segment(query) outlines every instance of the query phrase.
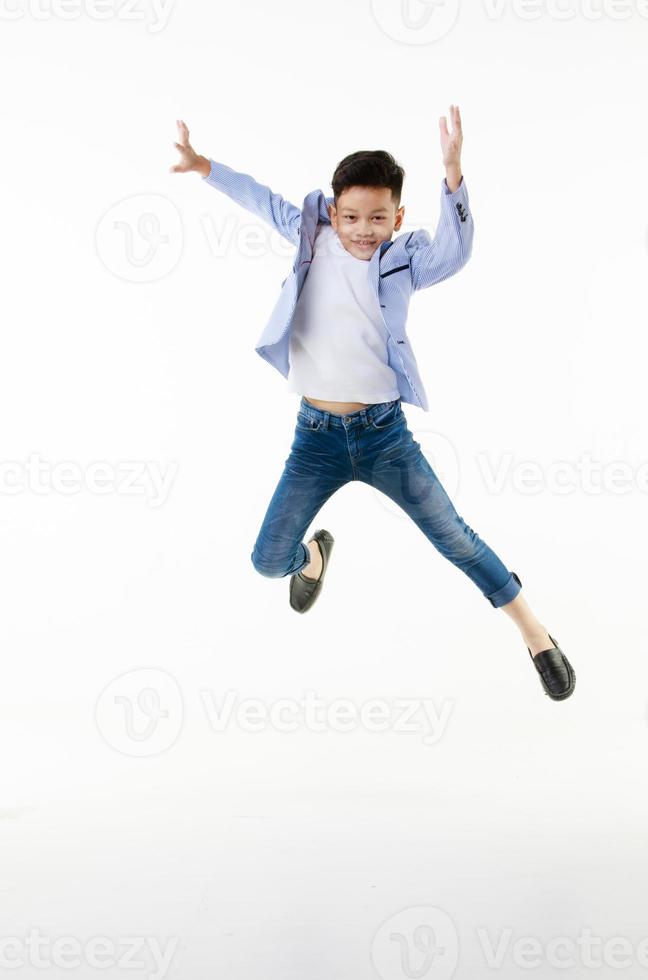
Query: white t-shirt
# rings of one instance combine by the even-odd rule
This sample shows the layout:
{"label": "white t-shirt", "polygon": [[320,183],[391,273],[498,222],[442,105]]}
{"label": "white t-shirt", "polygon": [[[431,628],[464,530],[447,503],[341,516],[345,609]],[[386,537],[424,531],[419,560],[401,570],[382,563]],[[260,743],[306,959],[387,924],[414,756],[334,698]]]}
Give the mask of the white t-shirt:
{"label": "white t-shirt", "polygon": [[287,380],[288,390],[323,400],[375,403],[393,400],[399,397],[396,375],[387,362],[387,332],[377,297],[368,275],[369,260],[357,258],[345,249],[332,225],[323,222],[317,229],[311,263],[296,305],[289,346],[289,372]]}

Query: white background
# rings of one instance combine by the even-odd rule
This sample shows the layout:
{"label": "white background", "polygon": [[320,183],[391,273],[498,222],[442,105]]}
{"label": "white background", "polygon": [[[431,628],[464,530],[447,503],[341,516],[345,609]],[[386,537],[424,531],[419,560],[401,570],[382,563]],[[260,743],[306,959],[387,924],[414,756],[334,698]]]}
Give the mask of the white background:
{"label": "white background", "polygon": [[[398,0],[213,4],[177,0],[161,12],[146,4],[62,8],[3,6],[0,58],[3,87],[1,446],[1,644],[0,935],[24,941],[31,928],[49,939],[141,936],[178,944],[167,976],[187,980],[383,980],[534,976],[644,976],[641,966],[552,965],[547,949],[556,937],[622,937],[634,950],[645,936],[647,683],[646,566],[647,441],[645,404],[647,224],[646,52],[648,12],[637,3],[565,0],[559,5],[447,1],[420,30],[407,27]],[[337,541],[324,592],[309,615],[297,616],[288,605],[288,582],[256,574],[249,555],[291,443],[298,399],[253,348],[291,266],[292,251],[254,217],[193,175],[171,174],[177,118],[186,119],[196,151],[249,173],[298,204],[316,186],[328,194],[336,162],[355,149],[388,148],[405,167],[405,228],[436,226],[442,177],[437,119],[458,103],[464,120],[463,169],[475,223],[474,256],[457,276],[412,298],[408,328],[430,401],[429,413],[405,404],[407,421],[447,484],[459,512],[522,578],[526,597],[577,669],[577,690],[565,704],[547,699],[516,628],[383,497],[363,484],[347,485],[326,504],[312,526],[330,528]],[[211,727],[203,693],[220,702],[227,692],[271,704],[310,691],[327,702],[428,698],[453,710],[441,738],[427,745],[422,731],[313,729],[250,731],[233,717],[220,733]],[[139,461],[176,474],[165,500],[124,490],[64,492],[53,480],[11,489],[32,454],[46,466]],[[453,923],[441,954],[426,965],[420,906],[437,908]],[[593,488],[577,475],[586,456],[602,467],[625,465],[625,484],[605,473]],[[146,702],[134,703],[142,676],[164,713],[147,739]],[[511,943],[498,969],[488,968],[479,931]],[[85,963],[77,977],[155,976],[150,965],[134,972],[116,964],[102,971]],[[513,952],[514,940],[530,935],[542,945],[531,972]],[[533,462],[543,478],[531,493],[515,467]],[[564,493],[550,476],[558,460],[575,472]],[[236,237],[252,227],[265,244],[251,256]],[[15,977],[44,976],[27,956]],[[503,466],[504,479],[495,489],[484,474]],[[47,976],[72,972],[50,961]]]}

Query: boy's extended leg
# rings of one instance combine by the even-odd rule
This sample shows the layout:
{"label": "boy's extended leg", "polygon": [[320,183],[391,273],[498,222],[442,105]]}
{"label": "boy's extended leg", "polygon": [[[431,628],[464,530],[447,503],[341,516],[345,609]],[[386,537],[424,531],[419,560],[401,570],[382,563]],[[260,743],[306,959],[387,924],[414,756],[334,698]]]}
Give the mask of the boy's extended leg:
{"label": "boy's extended leg", "polygon": [[407,425],[404,414],[395,413],[393,421],[383,429],[368,429],[361,478],[390,497],[410,516],[439,552],[469,576],[493,606],[502,608],[519,627],[546,693],[554,700],[563,700],[573,694],[576,673],[558,645],[535,616],[521,594],[521,582],[516,573],[510,572],[498,556],[459,515]]}
{"label": "boy's extended leg", "polygon": [[384,430],[368,431],[370,441],[365,456],[362,478],[394,500],[417,525],[440,553],[468,576],[493,606],[498,607],[512,601],[521,589],[512,573],[495,553],[464,520],[457,512],[448,495],[408,427],[404,415]]}

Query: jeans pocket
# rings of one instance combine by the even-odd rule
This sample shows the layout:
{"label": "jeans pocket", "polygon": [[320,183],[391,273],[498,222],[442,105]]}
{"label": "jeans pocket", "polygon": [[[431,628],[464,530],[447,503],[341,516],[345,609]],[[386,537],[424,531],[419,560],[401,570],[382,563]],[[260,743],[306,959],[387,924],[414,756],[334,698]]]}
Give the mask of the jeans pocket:
{"label": "jeans pocket", "polygon": [[297,413],[296,429],[303,431],[318,431],[321,426],[321,420],[317,420],[310,417],[306,414],[300,411]]}
{"label": "jeans pocket", "polygon": [[372,418],[371,423],[373,428],[380,430],[387,428],[404,418],[401,406],[400,400],[394,400],[389,407],[376,416]]}

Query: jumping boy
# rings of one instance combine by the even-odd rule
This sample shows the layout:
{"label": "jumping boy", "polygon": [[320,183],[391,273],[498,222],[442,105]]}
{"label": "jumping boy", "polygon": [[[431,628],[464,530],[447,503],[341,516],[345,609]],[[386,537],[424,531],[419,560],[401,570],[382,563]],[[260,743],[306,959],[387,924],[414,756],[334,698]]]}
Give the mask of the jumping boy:
{"label": "jumping boy", "polygon": [[289,390],[302,394],[290,453],[270,503],[250,557],[256,570],[269,577],[290,576],[289,602],[300,614],[311,608],[321,591],[335,541],[329,531],[320,528],[304,543],[305,532],[326,500],[348,481],[360,480],[382,491],[402,508],[443,556],[466,574],[494,607],[503,609],[517,625],[547,696],[562,701],[573,693],[576,675],[566,656],[521,595],[521,581],[459,515],[407,425],[401,403],[412,403],[428,411],[428,402],[406,330],[407,311],[411,294],[457,273],[471,256],[473,223],[465,180],[461,172],[462,124],[458,106],[450,106],[451,133],[444,115],[439,121],[443,163],[446,171],[441,190],[441,212],[434,239],[424,229],[393,237],[403,223],[405,207],[400,204],[404,171],[387,151],[358,151],[344,158],[333,173],[331,198],[316,189],[307,195],[300,209],[246,174],[198,154],[190,147],[188,126],[178,119],[180,161],[170,172],[198,172],[203,180],[264,220],[298,248],[293,266],[255,350],[286,377]]}

